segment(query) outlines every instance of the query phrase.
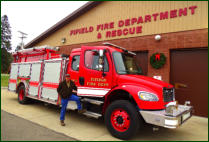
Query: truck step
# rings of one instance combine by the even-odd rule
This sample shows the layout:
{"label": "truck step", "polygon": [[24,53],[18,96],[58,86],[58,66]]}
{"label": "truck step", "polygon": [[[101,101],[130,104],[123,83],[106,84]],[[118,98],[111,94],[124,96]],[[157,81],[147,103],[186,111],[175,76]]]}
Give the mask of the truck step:
{"label": "truck step", "polygon": [[102,116],[101,114],[89,111],[84,112],[86,113],[82,113],[88,117],[92,117],[97,119]]}
{"label": "truck step", "polygon": [[84,98],[80,101],[87,102],[88,102],[92,104],[99,105],[103,104],[105,102],[101,101],[87,98]]}

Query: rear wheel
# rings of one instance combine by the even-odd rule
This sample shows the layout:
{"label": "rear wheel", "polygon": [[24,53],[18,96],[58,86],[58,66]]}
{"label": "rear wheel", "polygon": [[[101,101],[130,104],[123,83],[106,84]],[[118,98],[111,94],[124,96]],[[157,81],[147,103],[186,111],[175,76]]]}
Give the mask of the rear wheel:
{"label": "rear wheel", "polygon": [[28,99],[25,95],[25,87],[23,85],[19,87],[18,94],[18,102],[21,104],[25,104],[29,102],[29,97]]}
{"label": "rear wheel", "polygon": [[132,103],[126,100],[118,100],[109,105],[106,111],[105,116],[105,121],[107,128],[112,135],[118,138],[123,139],[128,139],[132,137],[139,129],[140,126],[142,126],[142,120],[140,116],[139,117],[139,113]]}

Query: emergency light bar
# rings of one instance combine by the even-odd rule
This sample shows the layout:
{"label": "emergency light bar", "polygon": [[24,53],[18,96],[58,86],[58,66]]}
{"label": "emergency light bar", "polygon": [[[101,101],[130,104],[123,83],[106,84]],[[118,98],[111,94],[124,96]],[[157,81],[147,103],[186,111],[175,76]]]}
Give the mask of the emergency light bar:
{"label": "emergency light bar", "polygon": [[130,54],[135,55],[133,56],[137,55],[133,52],[129,51],[126,49],[117,45],[107,42],[103,43],[103,45],[105,45],[109,46],[107,45],[115,47],[124,51],[124,52],[128,52]]}
{"label": "emergency light bar", "polygon": [[42,50],[46,49],[55,50],[53,51],[58,51],[59,49],[59,47],[51,47],[47,45],[45,45],[43,46],[35,47],[27,49],[23,49],[16,52],[12,52],[12,54],[18,53],[22,53],[32,51],[39,50],[43,49]]}

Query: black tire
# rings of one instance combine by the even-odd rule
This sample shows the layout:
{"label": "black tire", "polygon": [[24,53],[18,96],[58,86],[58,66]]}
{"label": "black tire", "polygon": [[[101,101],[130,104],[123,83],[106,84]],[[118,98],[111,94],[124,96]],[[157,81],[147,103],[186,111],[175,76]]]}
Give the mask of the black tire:
{"label": "black tire", "polygon": [[29,103],[29,97],[28,99],[25,95],[25,85],[24,87],[23,85],[19,87],[18,92],[18,102],[21,104],[25,104]]}
{"label": "black tire", "polygon": [[[139,113],[132,103],[126,100],[117,100],[119,101],[115,101],[109,105],[105,113],[105,123],[108,130],[112,135],[120,139],[124,139],[125,140],[129,139],[136,134],[136,133],[143,124],[142,118],[140,117]],[[127,119],[129,122],[128,129],[127,127],[123,128],[119,128],[119,130],[118,131],[117,124],[122,124],[126,123],[124,117],[122,117],[121,118],[122,114],[118,116],[117,113],[118,112],[126,112],[124,113],[128,115],[124,115],[129,117],[129,119]],[[119,123],[116,123],[116,116],[117,118],[117,122]],[[120,117],[120,122],[119,119],[118,119]],[[125,129],[126,130],[124,130],[121,129]]]}

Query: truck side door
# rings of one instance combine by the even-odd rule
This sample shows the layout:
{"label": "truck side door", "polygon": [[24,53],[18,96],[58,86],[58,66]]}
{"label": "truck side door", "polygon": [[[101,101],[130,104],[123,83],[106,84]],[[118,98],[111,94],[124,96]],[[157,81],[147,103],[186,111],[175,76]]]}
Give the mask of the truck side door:
{"label": "truck side door", "polygon": [[98,97],[102,97],[106,95],[108,93],[112,86],[112,66],[111,59],[109,53],[110,52],[106,52],[105,51],[103,60],[104,70],[104,74],[106,75],[103,75],[103,71],[101,69],[101,62],[99,54],[99,50],[104,50],[104,47],[89,47],[83,46],[81,50],[80,64],[79,69],[79,77],[78,90],[77,92],[78,96],[85,96]]}

